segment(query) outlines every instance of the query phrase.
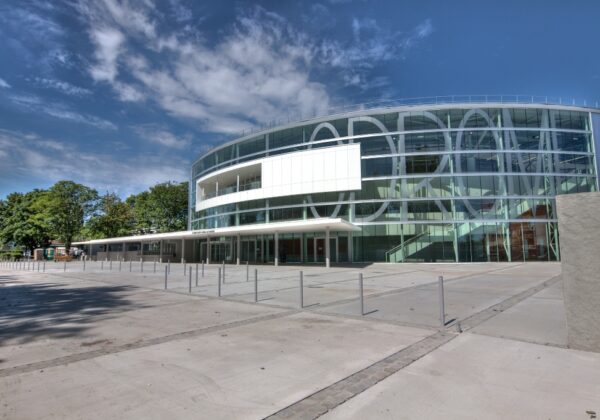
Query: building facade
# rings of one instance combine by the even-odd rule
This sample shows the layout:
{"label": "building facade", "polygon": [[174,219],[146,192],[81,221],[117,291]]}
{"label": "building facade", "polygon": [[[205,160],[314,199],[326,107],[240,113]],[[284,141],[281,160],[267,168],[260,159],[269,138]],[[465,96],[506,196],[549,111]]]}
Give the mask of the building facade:
{"label": "building facade", "polygon": [[[555,202],[555,195],[597,191],[599,166],[596,151],[600,145],[593,131],[600,132],[600,115],[596,109],[568,106],[540,104],[465,103],[457,104],[409,106],[357,111],[277,127],[240,138],[209,151],[194,163],[191,171],[189,232],[196,232],[191,258],[196,260],[298,263],[325,262],[417,262],[555,261],[560,259]],[[336,220],[337,225],[350,228],[309,230],[324,220]]]}

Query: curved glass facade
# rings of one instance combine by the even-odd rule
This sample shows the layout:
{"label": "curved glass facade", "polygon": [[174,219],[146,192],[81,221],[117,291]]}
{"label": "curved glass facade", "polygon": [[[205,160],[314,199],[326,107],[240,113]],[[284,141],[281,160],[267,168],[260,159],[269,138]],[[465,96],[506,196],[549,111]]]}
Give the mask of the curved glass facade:
{"label": "curved glass facade", "polygon": [[[190,211],[191,229],[209,229],[254,224],[327,217],[343,218],[362,228],[360,232],[338,234],[338,261],[370,262],[437,261],[475,262],[480,261],[559,260],[557,228],[554,195],[594,191],[598,189],[592,123],[593,110],[571,107],[549,106],[488,105],[477,107],[461,105],[400,108],[381,113],[377,110],[319,119],[277,128],[231,142],[207,153],[193,164],[191,186],[199,179],[227,167],[282,154],[352,143],[360,143],[362,189],[353,191],[340,191],[253,200]],[[310,255],[317,242],[306,241],[304,233],[301,239],[290,246],[304,248],[288,255]],[[191,204],[196,202],[196,189],[191,187]]]}

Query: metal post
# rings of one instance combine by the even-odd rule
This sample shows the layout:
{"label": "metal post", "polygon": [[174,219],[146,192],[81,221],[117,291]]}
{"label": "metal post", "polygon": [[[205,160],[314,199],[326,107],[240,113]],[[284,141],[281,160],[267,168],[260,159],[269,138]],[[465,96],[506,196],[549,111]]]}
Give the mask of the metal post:
{"label": "metal post", "polygon": [[186,262],[184,258],[183,263],[183,274],[185,277],[186,273]]}
{"label": "metal post", "polygon": [[156,260],[154,260],[153,267],[153,273],[156,273]]}
{"label": "metal post", "polygon": [[38,274],[40,271],[40,263],[38,260],[37,269]]}
{"label": "metal post", "polygon": [[300,271],[299,283],[300,293],[300,303],[299,307],[302,308],[304,307],[303,290],[303,271]]}
{"label": "metal post", "polygon": [[363,274],[361,273],[359,273],[359,282],[360,302],[360,308],[361,316],[365,315],[364,314],[364,300],[363,281]]}
{"label": "metal post", "polygon": [[141,259],[140,264],[140,272],[144,273],[143,272],[143,259]]}
{"label": "metal post", "polygon": [[189,286],[188,291],[191,295],[192,289],[192,271],[190,268],[189,273]]}
{"label": "metal post", "polygon": [[249,281],[249,263],[247,260],[246,268],[246,272],[247,282]]}
{"label": "metal post", "polygon": [[204,260],[202,260],[202,276],[204,279]]}
{"label": "metal post", "polygon": [[122,266],[122,262],[123,261],[119,260],[119,272],[121,272]]}
{"label": "metal post", "polygon": [[83,262],[83,271],[87,270],[86,269],[86,261],[84,257]]}
{"label": "metal post", "polygon": [[167,266],[169,274],[170,272],[170,260],[169,259]]}
{"label": "metal post", "polygon": [[165,267],[164,284],[164,288],[166,291],[167,287],[168,272],[168,268],[166,265]]}
{"label": "metal post", "polygon": [[109,262],[109,271],[112,271],[112,258]]}
{"label": "metal post", "polygon": [[43,263],[43,269],[42,269],[44,273],[45,271],[45,260]]}
{"label": "metal post", "polygon": [[64,262],[64,272],[66,272],[66,259]]}
{"label": "metal post", "polygon": [[225,283],[225,261],[223,261],[222,266],[222,282]]}
{"label": "metal post", "polygon": [[254,301],[257,302],[258,300],[258,283],[257,285],[258,277],[258,272],[256,268],[254,271]]}
{"label": "metal post", "polygon": [[103,265],[104,261],[101,261],[101,269],[103,272]]}
{"label": "metal post", "polygon": [[442,327],[445,327],[445,308],[444,295],[443,280],[443,276],[439,276],[438,279],[438,288],[440,311],[440,322]]}
{"label": "metal post", "polygon": [[195,284],[197,288],[198,285],[198,263],[196,263],[195,270]]}
{"label": "metal post", "polygon": [[221,268],[218,268],[218,296],[221,297]]}

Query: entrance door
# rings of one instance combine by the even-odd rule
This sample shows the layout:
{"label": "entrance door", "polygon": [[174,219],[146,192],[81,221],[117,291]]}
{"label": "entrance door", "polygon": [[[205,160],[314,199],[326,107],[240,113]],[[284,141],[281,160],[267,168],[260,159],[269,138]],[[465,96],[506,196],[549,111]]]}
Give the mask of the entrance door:
{"label": "entrance door", "polygon": [[[309,238],[308,246],[307,248],[308,256],[307,260],[311,261],[318,263],[324,263],[326,255],[325,238],[323,237],[317,237],[313,238]],[[338,250],[337,243],[338,245],[337,237],[330,237],[330,262],[338,262]],[[310,246],[313,241],[312,247]]]}

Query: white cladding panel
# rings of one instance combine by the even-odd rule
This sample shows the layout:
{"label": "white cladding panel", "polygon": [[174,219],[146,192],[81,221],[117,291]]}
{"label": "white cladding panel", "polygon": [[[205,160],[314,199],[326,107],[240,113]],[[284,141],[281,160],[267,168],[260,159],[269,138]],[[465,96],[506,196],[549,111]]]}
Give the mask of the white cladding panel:
{"label": "white cladding panel", "polygon": [[[360,144],[350,144],[331,147],[314,149],[273,156],[231,167],[219,172],[224,173],[236,172],[237,168],[251,164],[261,163],[262,168],[261,181],[262,188],[229,194],[201,201],[196,200],[196,211],[217,206],[244,201],[293,195],[355,190],[361,190],[361,171]],[[204,178],[214,177],[213,173]]]}

